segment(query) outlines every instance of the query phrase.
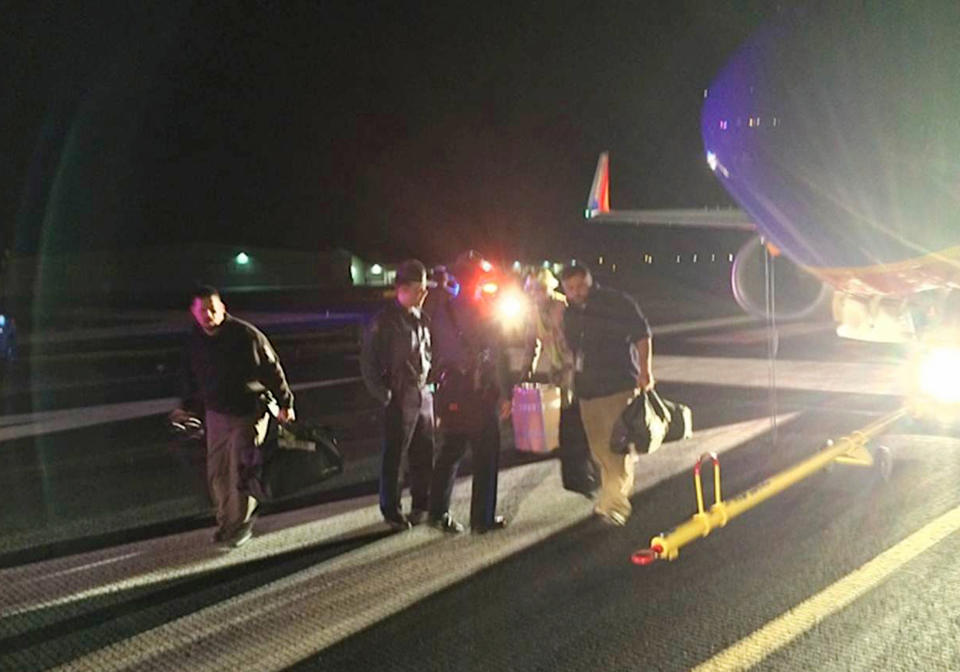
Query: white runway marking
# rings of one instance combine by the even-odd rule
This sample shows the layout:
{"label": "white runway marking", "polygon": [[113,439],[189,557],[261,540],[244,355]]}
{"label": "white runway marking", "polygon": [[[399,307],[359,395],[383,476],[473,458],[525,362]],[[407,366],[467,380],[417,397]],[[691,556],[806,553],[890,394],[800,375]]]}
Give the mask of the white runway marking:
{"label": "white runway marking", "polygon": [[757,319],[746,315],[693,321],[651,326],[655,337],[678,334],[707,329],[714,329],[724,327],[758,323]]}
{"label": "white runway marking", "polygon": [[[777,388],[820,392],[902,396],[907,377],[904,365],[854,362],[833,362],[794,360],[776,360]],[[683,356],[662,355],[654,357],[654,375],[659,381],[761,388],[767,388],[769,383],[769,363],[766,359]]]}
{"label": "white runway marking", "polygon": [[[175,397],[120,403],[6,416],[0,416],[0,442],[57,432],[168,413],[180,403],[180,399]],[[360,381],[358,376],[337,379],[305,382],[291,385],[292,390],[297,391],[350,384]]]}
{"label": "white runway marking", "polygon": [[[905,378],[904,366],[896,364],[791,360],[777,360],[777,388],[823,392],[881,395],[902,395]],[[169,398],[6,416],[0,416],[0,442],[31,436],[162,414],[174,408],[180,401],[176,398]],[[765,388],[769,381],[769,363],[766,359],[659,355],[654,359],[654,370],[658,381]],[[356,383],[360,381],[359,376],[340,379],[304,382],[291,386],[296,391]]]}
{"label": "white runway marking", "polygon": [[[495,535],[449,538],[427,527],[392,536],[94,652],[63,665],[60,670],[244,670],[255,659],[259,670],[281,670],[459,581],[590,516],[593,505],[583,497],[562,491],[556,461],[545,461],[501,472],[500,510],[511,518],[511,527]],[[379,521],[377,506],[373,503],[364,508],[260,536],[239,551],[213,559],[194,548],[192,560],[186,560],[188,544],[208,544],[207,531],[150,541],[82,556],[0,571],[5,590],[0,597],[0,616],[15,614],[203,572],[320,543],[353,528]],[[769,419],[763,418],[707,430],[640,460],[637,472],[637,490],[644,490],[676,474],[689,470],[698,455],[705,451],[725,452],[769,430]],[[453,514],[464,517],[469,508],[470,480],[460,480],[455,488]],[[70,582],[46,582],[39,578],[53,570],[62,571],[70,565],[90,565],[88,572],[70,575]],[[144,552],[114,565],[99,564],[110,554],[126,555],[143,548]],[[780,420],[784,424],[797,416],[791,413]]]}
{"label": "white runway marking", "polygon": [[[755,328],[690,337],[688,342],[715,345],[747,345],[767,342],[771,334],[768,328],[762,326]],[[808,335],[828,331],[835,331],[835,325],[832,321],[828,323],[794,323],[777,327],[777,336],[781,341],[789,338]]]}
{"label": "white runway marking", "polygon": [[704,663],[694,668],[693,672],[731,672],[747,670],[818,624],[872,590],[913,559],[960,529],[960,506],[939,517],[846,576]]}

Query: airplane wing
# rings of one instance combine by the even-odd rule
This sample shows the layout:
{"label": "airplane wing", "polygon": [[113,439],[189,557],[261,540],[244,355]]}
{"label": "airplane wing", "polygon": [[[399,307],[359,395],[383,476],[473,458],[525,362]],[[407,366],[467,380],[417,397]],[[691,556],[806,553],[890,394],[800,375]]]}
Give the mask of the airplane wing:
{"label": "airplane wing", "polygon": [[610,208],[609,152],[604,152],[600,154],[585,212],[585,218],[602,223],[623,223],[641,226],[672,226],[732,230],[755,231],[756,227],[748,215],[737,208],[713,209],[612,210]]}

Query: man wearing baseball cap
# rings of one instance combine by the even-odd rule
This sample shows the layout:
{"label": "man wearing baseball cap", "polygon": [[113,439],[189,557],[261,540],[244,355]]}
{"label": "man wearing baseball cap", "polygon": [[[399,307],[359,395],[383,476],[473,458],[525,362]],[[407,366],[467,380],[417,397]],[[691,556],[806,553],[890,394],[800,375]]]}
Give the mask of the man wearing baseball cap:
{"label": "man wearing baseball cap", "polygon": [[[364,381],[370,393],[385,409],[385,426],[379,487],[380,508],[386,523],[395,529],[402,530],[423,522],[427,516],[434,447],[434,429],[433,396],[427,382],[431,364],[431,339],[428,318],[421,312],[428,290],[426,268],[419,260],[411,259],[400,264],[395,275],[396,299],[374,317],[365,336],[361,357],[361,369]],[[400,498],[400,468],[405,451],[407,454],[413,509],[407,517],[402,513]]]}

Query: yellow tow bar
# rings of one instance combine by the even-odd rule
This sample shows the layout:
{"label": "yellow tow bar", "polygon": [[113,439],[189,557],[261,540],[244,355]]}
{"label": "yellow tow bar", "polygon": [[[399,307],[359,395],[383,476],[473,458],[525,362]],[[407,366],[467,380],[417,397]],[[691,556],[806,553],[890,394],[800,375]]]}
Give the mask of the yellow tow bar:
{"label": "yellow tow bar", "polygon": [[[716,454],[709,453],[699,457],[694,470],[694,478],[698,511],[687,521],[668,533],[651,538],[650,547],[636,551],[631,557],[633,564],[647,565],[659,559],[673,560],[678,557],[680,548],[698,539],[706,536],[715,528],[724,526],[732,519],[815,473],[835,461],[866,466],[873,465],[873,459],[866,447],[871,439],[883,433],[905,415],[907,409],[900,409],[885,416],[827,446],[824,450],[796,465],[771,477],[728,501],[723,501],[721,494],[719,460]],[[701,466],[705,459],[712,460],[714,475],[714,503],[709,510],[704,510],[703,491],[701,481]]]}

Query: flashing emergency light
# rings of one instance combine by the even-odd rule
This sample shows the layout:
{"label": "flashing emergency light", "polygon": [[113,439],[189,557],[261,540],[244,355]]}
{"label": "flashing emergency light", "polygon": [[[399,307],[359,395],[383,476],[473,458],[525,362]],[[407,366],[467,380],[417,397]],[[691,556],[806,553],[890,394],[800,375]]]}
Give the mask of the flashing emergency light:
{"label": "flashing emergency light", "polygon": [[955,404],[960,403],[960,386],[956,385],[960,377],[960,349],[941,347],[930,350],[922,359],[919,366],[919,389],[922,394],[930,397],[937,401],[948,404]]}
{"label": "flashing emergency light", "polygon": [[481,293],[491,295],[497,293],[499,289],[499,285],[494,282],[488,282],[481,285],[480,287]]}

